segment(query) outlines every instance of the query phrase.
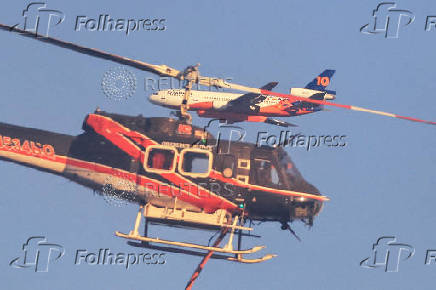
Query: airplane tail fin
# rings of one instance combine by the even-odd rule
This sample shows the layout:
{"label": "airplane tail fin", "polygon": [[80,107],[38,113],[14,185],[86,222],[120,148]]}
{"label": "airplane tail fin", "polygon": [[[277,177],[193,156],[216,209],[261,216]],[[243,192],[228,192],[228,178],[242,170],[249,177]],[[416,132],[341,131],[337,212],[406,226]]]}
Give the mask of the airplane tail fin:
{"label": "airplane tail fin", "polygon": [[[315,78],[309,83],[307,84],[305,88],[313,90],[322,91],[326,91],[326,87],[330,84],[332,78],[335,72],[335,70],[334,70],[329,69],[325,70]],[[333,91],[327,91],[327,93],[331,94],[335,94],[335,92]]]}

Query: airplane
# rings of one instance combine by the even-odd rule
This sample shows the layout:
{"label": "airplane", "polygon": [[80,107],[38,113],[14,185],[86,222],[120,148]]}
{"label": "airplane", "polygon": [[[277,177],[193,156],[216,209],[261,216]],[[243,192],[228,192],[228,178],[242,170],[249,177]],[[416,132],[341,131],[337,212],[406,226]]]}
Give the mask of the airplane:
{"label": "airplane", "polygon": [[[209,118],[216,118],[224,120],[228,124],[245,121],[252,122],[263,122],[288,127],[294,124],[271,118],[272,117],[289,117],[307,114],[323,110],[325,106],[302,101],[291,102],[288,98],[266,94],[266,95],[251,93],[244,94],[198,90],[191,90],[190,95],[187,101],[187,110],[192,111],[197,111],[198,116]],[[328,69],[320,74],[303,88],[290,88],[290,94],[299,97],[317,100],[335,100],[336,91],[325,90],[330,83],[335,71]],[[170,89],[158,91],[149,96],[149,100],[154,104],[177,110],[182,106],[185,94],[185,89]],[[271,82],[259,89],[270,91],[279,83]]]}
{"label": "airplane", "polygon": [[[31,31],[22,30],[16,26],[5,25],[0,23],[0,29],[12,32],[44,42],[91,56],[113,61],[122,65],[126,65],[164,77],[172,77],[186,82],[183,91],[171,91],[178,93],[174,96],[170,96],[169,92],[158,92],[150,97],[153,102],[163,104],[179,104],[180,94],[183,94],[179,112],[175,112],[178,117],[191,122],[192,118],[186,110],[197,110],[198,114],[203,117],[217,118],[230,123],[247,121],[256,122],[263,122],[285,127],[296,125],[280,120],[271,118],[268,116],[296,116],[323,110],[323,106],[332,106],[350,110],[374,114],[416,122],[436,125],[436,122],[417,118],[404,116],[392,113],[355,106],[336,103],[329,101],[335,99],[336,93],[325,89],[329,84],[335,70],[327,70],[316,78],[305,88],[292,88],[289,94],[280,93],[271,91],[277,83],[270,83],[263,87],[256,88],[228,82],[223,79],[211,77],[200,76],[197,65],[187,67],[181,71],[166,65],[156,65],[106,52],[98,49],[86,47],[51,37],[43,36]],[[246,94],[236,94],[232,100],[217,100],[213,102],[191,102],[190,98],[192,94],[199,99],[199,94],[206,96],[205,92],[197,93],[191,88],[194,83],[205,86],[246,92]],[[177,101],[170,101],[171,97],[176,97]],[[272,104],[264,103],[266,100]],[[260,107],[259,102],[263,103]],[[226,97],[230,99],[230,95]]]}

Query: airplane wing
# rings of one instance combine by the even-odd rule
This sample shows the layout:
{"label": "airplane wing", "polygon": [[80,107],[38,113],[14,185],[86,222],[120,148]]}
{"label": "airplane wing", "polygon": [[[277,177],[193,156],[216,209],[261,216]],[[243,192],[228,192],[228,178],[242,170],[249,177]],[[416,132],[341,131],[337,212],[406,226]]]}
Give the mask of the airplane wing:
{"label": "airplane wing", "polygon": [[246,93],[235,99],[228,102],[228,104],[222,109],[227,110],[232,110],[243,111],[250,110],[250,106],[254,106],[263,101],[266,97],[265,95],[253,93]]}
{"label": "airplane wing", "polygon": [[[81,53],[104,59],[110,60],[124,65],[128,65],[142,70],[151,72],[161,76],[167,76],[176,78],[182,80],[184,79],[184,71],[180,71],[165,65],[155,65],[109,53],[93,48],[89,48],[54,38],[41,35],[20,29],[15,26],[4,25],[0,23],[0,29],[17,33],[27,37],[31,37],[37,40],[65,48]],[[322,100],[310,99],[287,94],[283,94],[260,88],[255,88],[228,82],[219,78],[208,77],[200,76],[198,82],[200,85],[217,87],[247,92],[253,94],[247,94],[243,95],[241,101],[246,100],[254,99],[263,95],[269,95],[287,98],[292,101],[301,101],[323,105],[340,107],[345,109],[381,115],[410,121],[436,125],[436,122],[424,120],[416,118],[403,116],[387,112],[368,109],[356,106],[334,103]]]}
{"label": "airplane wing", "polygon": [[[254,110],[249,106],[253,106],[263,101],[266,97],[267,96],[257,93],[246,93],[235,99],[229,102],[227,106],[225,106],[225,110],[229,110],[235,109],[239,111]],[[277,86],[278,82],[271,82],[259,88],[262,90],[271,90],[275,87]]]}

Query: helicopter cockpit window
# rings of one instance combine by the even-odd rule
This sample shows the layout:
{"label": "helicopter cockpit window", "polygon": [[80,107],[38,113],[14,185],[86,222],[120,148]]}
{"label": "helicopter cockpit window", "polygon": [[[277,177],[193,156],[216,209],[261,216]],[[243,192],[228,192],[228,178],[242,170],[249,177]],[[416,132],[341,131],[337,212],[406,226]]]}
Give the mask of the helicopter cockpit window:
{"label": "helicopter cockpit window", "polygon": [[269,160],[255,159],[254,162],[254,166],[253,168],[255,175],[256,184],[263,186],[273,186],[275,187],[281,184],[278,173],[276,169],[271,163]]}
{"label": "helicopter cockpit window", "polygon": [[179,162],[179,170],[182,174],[191,176],[196,177],[206,177],[209,175],[212,165],[212,153],[208,151],[199,149],[185,149],[181,151],[181,159]]}
{"label": "helicopter cockpit window", "polygon": [[146,149],[144,168],[145,166],[146,171],[151,172],[155,172],[159,173],[164,172],[170,172],[174,171],[176,158],[175,157],[177,153],[175,149],[170,147],[160,146],[150,146]]}
{"label": "helicopter cockpit window", "polygon": [[282,155],[280,161],[281,166],[285,169],[286,174],[293,178],[301,178],[301,175],[293,163],[288,155]]}

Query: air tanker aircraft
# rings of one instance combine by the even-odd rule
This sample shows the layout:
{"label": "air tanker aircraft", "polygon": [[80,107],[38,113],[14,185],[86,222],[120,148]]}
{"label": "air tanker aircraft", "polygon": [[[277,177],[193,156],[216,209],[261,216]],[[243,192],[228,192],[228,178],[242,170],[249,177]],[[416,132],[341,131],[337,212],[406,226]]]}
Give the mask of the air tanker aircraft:
{"label": "air tanker aircraft", "polygon": [[[284,121],[268,118],[271,117],[291,117],[315,112],[323,110],[323,105],[301,101],[293,101],[288,98],[266,94],[248,93],[244,94],[195,90],[191,90],[190,95],[187,99],[187,110],[194,111],[201,117],[225,119],[229,123],[246,121],[253,122],[263,122],[288,127],[293,125]],[[325,90],[336,70],[327,69],[320,74],[304,88],[290,88],[291,95],[309,99],[322,101],[335,99],[336,91]],[[149,98],[152,103],[177,110],[182,106],[185,97],[186,89],[170,89],[168,90],[162,90],[152,94]],[[262,90],[270,91],[279,83],[275,82],[271,82],[260,88]]]}

